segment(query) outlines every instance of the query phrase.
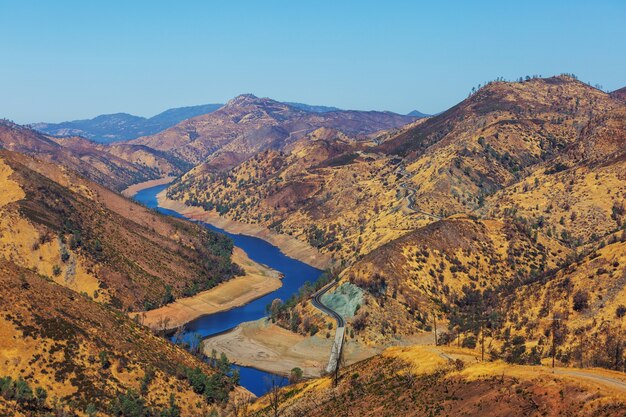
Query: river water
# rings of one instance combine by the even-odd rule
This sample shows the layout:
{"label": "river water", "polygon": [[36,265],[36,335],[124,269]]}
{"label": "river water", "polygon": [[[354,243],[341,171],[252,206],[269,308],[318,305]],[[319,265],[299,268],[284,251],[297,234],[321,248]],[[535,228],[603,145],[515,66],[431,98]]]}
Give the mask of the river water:
{"label": "river water", "polygon": [[[210,230],[225,234],[233,240],[235,245],[243,249],[251,259],[281,272],[284,276],[281,287],[275,291],[253,301],[243,306],[219,313],[201,317],[188,323],[185,327],[185,332],[187,336],[197,332],[204,338],[209,337],[233,328],[243,322],[256,320],[266,316],[265,308],[272,300],[279,298],[285,301],[297,292],[306,281],[313,282],[321,275],[322,271],[285,255],[276,247],[259,238],[236,234],[232,234],[206,223],[201,223]],[[269,378],[278,379],[272,374],[249,367],[239,367],[240,375],[240,384],[256,395],[261,395],[267,392],[267,386]],[[158,207],[156,195],[168,186],[161,185],[140,191],[134,196],[135,200],[162,213],[176,217],[183,217],[178,212]],[[280,384],[286,384],[285,380],[279,379]]]}

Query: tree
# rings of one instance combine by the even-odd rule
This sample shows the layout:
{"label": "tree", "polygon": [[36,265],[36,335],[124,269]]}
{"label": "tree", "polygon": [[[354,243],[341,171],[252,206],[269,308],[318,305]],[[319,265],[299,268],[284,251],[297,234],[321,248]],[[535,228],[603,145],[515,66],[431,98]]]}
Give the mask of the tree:
{"label": "tree", "polygon": [[33,394],[32,390],[26,381],[20,376],[15,382],[15,388],[14,386],[15,394],[15,399],[21,402],[29,401],[33,399]]}
{"label": "tree", "polygon": [[60,252],[60,256],[63,263],[64,261],[64,263],[68,261],[70,257],[70,255],[66,247],[64,246],[62,246]]}
{"label": "tree", "polygon": [[146,417],[151,414],[149,408],[146,406],[145,401],[136,391],[130,389],[125,393],[119,394],[113,401],[110,407],[111,415],[123,417]]}
{"label": "tree", "polygon": [[92,403],[89,403],[86,408],[85,411],[86,415],[89,417],[95,417],[97,414],[97,410],[96,406]]}
{"label": "tree", "polygon": [[101,351],[99,354],[99,358],[101,366],[102,369],[105,370],[109,368],[111,364],[108,358],[108,353],[105,351]]}
{"label": "tree", "polygon": [[162,303],[163,305],[167,304],[172,303],[175,299],[172,293],[172,288],[170,285],[166,285],[165,288],[165,292],[163,296]]}
{"label": "tree", "polygon": [[574,310],[579,312],[588,308],[589,297],[587,292],[585,291],[579,290],[574,294],[573,301],[573,308]]}
{"label": "tree", "polygon": [[45,405],[46,401],[48,395],[46,390],[42,387],[37,387],[35,390],[35,396],[39,407],[43,407]]}
{"label": "tree", "polygon": [[301,381],[303,376],[303,372],[301,368],[297,367],[296,367],[291,370],[289,378],[289,383],[293,384]]}
{"label": "tree", "polygon": [[181,413],[180,409],[176,403],[176,400],[174,394],[170,394],[169,403],[169,407],[161,411],[160,416],[161,417],[180,417]]}
{"label": "tree", "polygon": [[234,395],[234,398],[229,402],[231,412],[234,417],[248,417],[250,414],[250,410],[249,410],[252,399],[249,393],[238,393]]}
{"label": "tree", "polygon": [[274,417],[278,417],[283,414],[280,409],[281,404],[283,399],[281,391],[281,378],[277,376],[272,376],[266,380],[267,396],[269,402],[269,406],[270,416]]}

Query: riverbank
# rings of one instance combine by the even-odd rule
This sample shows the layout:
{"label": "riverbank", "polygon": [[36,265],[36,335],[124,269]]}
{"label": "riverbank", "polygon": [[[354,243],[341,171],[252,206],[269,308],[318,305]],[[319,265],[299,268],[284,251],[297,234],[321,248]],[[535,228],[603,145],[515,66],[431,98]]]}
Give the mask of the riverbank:
{"label": "riverbank", "polygon": [[170,177],[165,177],[157,179],[147,181],[131,185],[120,193],[126,197],[131,198],[135,196],[139,191],[149,188],[161,185],[168,184],[174,181],[177,178],[172,176]]}
{"label": "riverbank", "polygon": [[202,316],[213,314],[242,306],[281,287],[281,276],[279,272],[252,261],[242,249],[234,247],[232,260],[243,268],[246,274],[243,276],[234,278],[215,287],[197,294],[191,297],[182,298],[164,306],[144,313],[136,313],[132,316],[140,315],[140,322],[153,329],[160,330],[172,330]]}
{"label": "riverbank", "polygon": [[320,253],[319,251],[306,243],[287,235],[282,235],[271,231],[263,226],[238,222],[224,217],[215,212],[209,212],[200,207],[189,206],[179,201],[168,199],[164,190],[157,195],[158,203],[160,207],[174,211],[188,218],[209,223],[230,233],[246,235],[260,238],[277,247],[286,255],[290,257],[305,263],[318,269],[326,269],[331,263],[331,258],[329,255]]}
{"label": "riverbank", "polygon": [[[313,336],[304,336],[289,331],[271,323],[266,318],[254,321],[242,323],[233,330],[204,340],[203,345],[204,350],[209,356],[212,350],[225,353],[235,364],[251,367],[275,374],[288,376],[291,370],[296,367],[302,368],[304,377],[318,377],[328,364],[329,353],[332,347],[333,339],[327,338],[321,334]],[[369,347],[346,340],[344,347],[344,356],[347,364],[351,364],[373,356],[381,352],[382,348]]]}

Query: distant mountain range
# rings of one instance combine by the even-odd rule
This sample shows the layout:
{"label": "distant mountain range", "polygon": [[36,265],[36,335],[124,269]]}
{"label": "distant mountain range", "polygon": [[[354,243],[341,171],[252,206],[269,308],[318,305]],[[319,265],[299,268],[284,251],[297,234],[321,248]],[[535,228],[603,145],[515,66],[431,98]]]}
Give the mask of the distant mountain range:
{"label": "distant mountain range", "polygon": [[410,111],[412,112],[407,113],[407,116],[410,116],[419,118],[423,118],[431,116],[431,115],[423,113],[417,110]]}
{"label": "distant mountain range", "polygon": [[341,111],[342,109],[335,107],[319,105],[310,105],[302,103],[290,102],[285,102],[283,103],[308,112],[323,113],[338,111]]}
{"label": "distant mountain range", "polygon": [[[163,131],[187,119],[211,113],[221,108],[223,104],[215,103],[169,109],[153,117],[147,118],[126,113],[119,113],[100,115],[90,119],[77,120],[58,123],[48,123],[44,122],[34,123],[28,126],[44,134],[60,137],[73,136],[80,136],[101,143],[110,143],[135,139],[139,137],[153,135]],[[325,113],[345,111],[337,107],[290,102],[284,102],[288,106],[311,113]],[[421,118],[430,116],[415,110],[407,114],[407,116]]]}
{"label": "distant mountain range", "polygon": [[124,113],[101,115],[91,119],[79,120],[56,123],[36,123],[29,126],[45,134],[56,136],[81,136],[100,143],[109,143],[134,139],[141,136],[151,135],[164,130],[184,120],[212,112],[220,108],[223,104],[206,104],[202,105],[169,109],[155,116],[147,118]]}

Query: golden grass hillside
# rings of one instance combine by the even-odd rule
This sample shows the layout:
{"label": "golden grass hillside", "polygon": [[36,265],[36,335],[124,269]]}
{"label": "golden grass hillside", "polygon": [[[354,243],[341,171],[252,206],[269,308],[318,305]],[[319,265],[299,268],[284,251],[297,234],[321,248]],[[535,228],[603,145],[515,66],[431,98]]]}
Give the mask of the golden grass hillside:
{"label": "golden grass hillside", "polygon": [[121,309],[141,310],[169,302],[175,297],[194,294],[203,289],[209,288],[239,272],[239,268],[231,262],[232,242],[225,237],[211,232],[202,227],[182,220],[165,217],[59,167],[15,153],[3,151],[0,153],[3,191],[0,222],[0,254],[3,258],[47,276],[59,284]]}
{"label": "golden grass hillside", "polygon": [[[58,285],[48,278],[0,259],[0,394],[0,415],[14,415],[37,416],[42,415],[95,416],[120,415],[118,410],[150,410],[155,413],[179,411],[180,415],[191,416],[205,415],[214,407],[223,407],[222,400],[227,398],[233,386],[230,380],[183,349],[153,334],[146,328],[135,323],[122,313]],[[219,388],[209,394],[196,386],[200,374],[216,379]]]}
{"label": "golden grass hillside", "polygon": [[318,379],[291,386],[265,396],[252,406],[247,415],[253,416],[270,415],[276,410],[286,416],[462,416],[499,416],[526,415],[535,416],[622,416],[626,408],[624,397],[626,382],[622,374],[594,370],[570,374],[567,369],[559,369],[554,373],[543,367],[508,365],[501,362],[479,363],[473,352],[462,349],[437,348],[428,345],[401,348],[390,348],[380,355],[343,369],[335,385],[331,377]]}
{"label": "golden grass hillside", "polygon": [[[489,355],[521,363],[536,363],[551,355],[546,345],[551,330],[524,317],[532,309],[522,305],[524,290],[537,295],[558,283],[574,263],[599,253],[596,263],[605,258],[603,246],[610,245],[619,257],[624,248],[615,244],[625,223],[625,183],[626,105],[618,94],[608,94],[565,76],[514,82],[492,82],[448,111],[394,132],[386,132],[371,142],[356,142],[329,130],[319,130],[281,150],[262,152],[229,170],[217,172],[204,165],[195,169],[167,190],[170,197],[245,222],[258,223],[280,233],[288,234],[332,255],[343,270],[340,283],[352,282],[367,292],[354,318],[350,318],[348,337],[367,343],[385,343],[433,329],[436,316],[443,342],[477,346],[477,339],[486,333]],[[332,322],[305,302],[297,302],[277,320],[284,327],[290,329],[293,315],[322,329]],[[609,313],[593,297],[607,297],[606,288],[617,294],[624,290],[619,259],[617,268],[590,299],[586,315],[592,319]],[[572,298],[580,285],[575,283],[567,297],[546,296],[542,304],[555,303],[570,317],[577,317]],[[562,342],[563,362],[574,348],[576,338],[570,335]],[[603,366],[622,367],[622,350],[618,349],[616,362],[605,361]],[[589,329],[598,332],[599,318]],[[310,333],[299,325],[294,330]],[[508,296],[519,301],[509,305]],[[562,325],[578,327],[576,321]]]}
{"label": "golden grass hillside", "polygon": [[351,262],[375,248],[429,222],[432,218],[419,214],[407,215],[406,209],[405,192],[400,186],[403,180],[398,162],[387,156],[370,153],[368,144],[353,141],[338,132],[326,129],[320,129],[283,150],[262,152],[227,172],[216,173],[203,166],[198,167],[173,184],[168,190],[168,196],[192,206],[199,206],[237,221],[262,225],[276,232],[290,235],[332,256],[339,262]]}

